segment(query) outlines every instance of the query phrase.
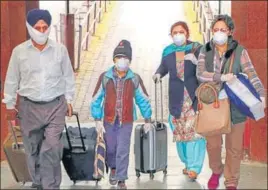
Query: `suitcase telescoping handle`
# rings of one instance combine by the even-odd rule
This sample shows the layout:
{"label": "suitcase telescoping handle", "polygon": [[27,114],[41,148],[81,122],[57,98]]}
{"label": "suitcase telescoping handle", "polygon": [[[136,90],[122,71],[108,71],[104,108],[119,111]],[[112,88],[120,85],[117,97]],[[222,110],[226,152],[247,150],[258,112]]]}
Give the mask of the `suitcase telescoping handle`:
{"label": "suitcase telescoping handle", "polygon": [[16,149],[19,149],[19,146],[17,137],[14,129],[14,125],[11,123],[14,121],[8,120],[8,126],[10,127],[13,138],[14,138],[15,146]]}
{"label": "suitcase telescoping handle", "polygon": [[[163,124],[163,94],[162,83],[162,79],[160,79],[160,99],[161,115],[161,124]],[[157,83],[155,80],[155,122],[159,121],[158,120],[158,116],[157,118],[158,113],[157,104],[157,98],[158,100],[157,96],[158,98],[157,91]]]}
{"label": "suitcase telescoping handle", "polygon": [[[72,114],[74,117],[75,115],[77,120],[78,126],[80,137],[82,144],[83,151],[86,151],[84,140],[82,136],[81,128],[79,119],[78,114],[78,112],[73,112]],[[72,147],[71,143],[70,138],[66,124],[65,125],[66,135],[70,150],[71,151],[72,151]]]}

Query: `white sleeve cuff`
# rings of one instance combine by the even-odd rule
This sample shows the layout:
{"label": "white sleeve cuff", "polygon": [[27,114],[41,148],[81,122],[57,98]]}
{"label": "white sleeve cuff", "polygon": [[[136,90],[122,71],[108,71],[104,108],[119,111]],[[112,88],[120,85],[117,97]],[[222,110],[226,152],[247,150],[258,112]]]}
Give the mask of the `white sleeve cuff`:
{"label": "white sleeve cuff", "polygon": [[15,105],[11,103],[7,103],[9,104],[6,104],[6,109],[11,109],[9,110],[14,109],[15,109]]}

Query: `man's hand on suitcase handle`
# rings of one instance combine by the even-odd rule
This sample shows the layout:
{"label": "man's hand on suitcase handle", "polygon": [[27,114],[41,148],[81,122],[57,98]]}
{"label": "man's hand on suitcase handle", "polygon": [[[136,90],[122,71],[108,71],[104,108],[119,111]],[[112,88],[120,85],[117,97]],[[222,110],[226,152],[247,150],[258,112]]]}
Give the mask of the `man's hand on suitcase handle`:
{"label": "man's hand on suitcase handle", "polygon": [[96,128],[96,130],[98,134],[102,134],[106,132],[104,126],[103,127],[103,122],[100,120],[95,120]]}
{"label": "man's hand on suitcase handle", "polygon": [[11,109],[7,109],[6,112],[6,117],[8,121],[13,121],[17,119],[17,118],[20,119],[18,115],[18,110],[15,108]]}
{"label": "man's hand on suitcase handle", "polygon": [[76,115],[72,113],[74,112],[73,111],[72,104],[69,104],[68,102],[67,107],[67,116],[70,117],[73,115]]}

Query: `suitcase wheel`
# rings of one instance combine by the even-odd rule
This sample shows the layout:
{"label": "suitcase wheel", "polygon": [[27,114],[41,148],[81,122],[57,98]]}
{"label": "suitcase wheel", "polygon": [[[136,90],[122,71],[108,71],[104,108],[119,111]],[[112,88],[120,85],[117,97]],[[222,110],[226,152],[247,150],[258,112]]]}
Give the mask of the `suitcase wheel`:
{"label": "suitcase wheel", "polygon": [[75,185],[76,184],[76,180],[73,180],[73,184]]}
{"label": "suitcase wheel", "polygon": [[150,173],[150,179],[153,179],[154,178],[154,174],[152,173]]}
{"label": "suitcase wheel", "polygon": [[97,179],[96,181],[96,185],[97,187],[100,180],[101,182],[101,179]]}
{"label": "suitcase wheel", "polygon": [[166,168],[163,172],[164,175],[167,175],[167,170]]}
{"label": "suitcase wheel", "polygon": [[141,176],[139,171],[136,171],[136,177],[140,178],[139,177]]}

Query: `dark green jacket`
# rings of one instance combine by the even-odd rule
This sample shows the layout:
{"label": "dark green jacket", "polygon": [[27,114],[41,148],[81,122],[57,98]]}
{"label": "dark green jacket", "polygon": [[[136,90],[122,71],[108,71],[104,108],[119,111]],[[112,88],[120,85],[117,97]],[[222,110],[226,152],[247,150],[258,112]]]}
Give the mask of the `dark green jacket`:
{"label": "dark green jacket", "polygon": [[[232,73],[235,75],[241,72],[242,72],[242,70],[240,60],[242,53],[244,49],[241,45],[239,45],[237,41],[230,39],[229,38],[228,45],[228,49],[226,53],[225,54],[225,60],[226,60],[222,68],[222,74],[225,74],[229,72],[230,60],[232,54],[235,53],[234,56],[234,60],[232,69]],[[206,44],[204,48],[205,48],[205,54],[206,68],[208,72],[214,72],[214,67],[213,60],[215,55],[213,42],[211,41]],[[247,117],[243,114],[231,103],[230,105],[231,109],[231,119],[233,124],[237,124],[240,123],[245,122]]]}

